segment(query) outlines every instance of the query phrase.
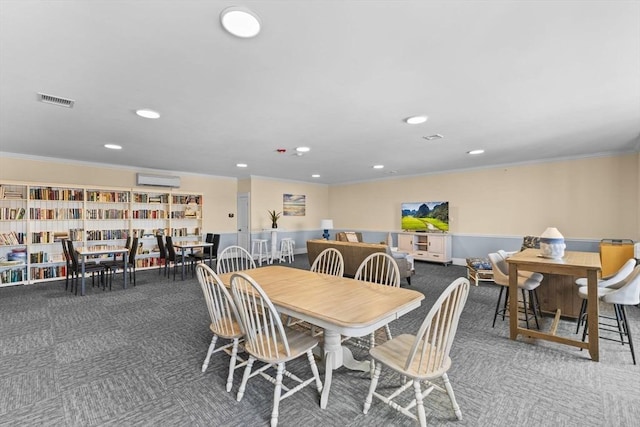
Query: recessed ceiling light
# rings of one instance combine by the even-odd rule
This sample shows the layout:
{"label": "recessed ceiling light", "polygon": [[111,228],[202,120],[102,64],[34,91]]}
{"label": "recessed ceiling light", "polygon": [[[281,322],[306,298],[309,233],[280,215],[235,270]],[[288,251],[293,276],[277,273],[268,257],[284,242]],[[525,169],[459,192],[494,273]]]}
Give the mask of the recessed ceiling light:
{"label": "recessed ceiling light", "polygon": [[248,165],[244,163],[239,163],[235,165],[238,167],[241,168],[246,168]]}
{"label": "recessed ceiling light", "polygon": [[158,112],[148,109],[138,109],[140,110],[136,110],[136,114],[141,117],[151,119],[156,119],[160,117],[160,115]]}
{"label": "recessed ceiling light", "polygon": [[475,149],[477,150],[472,150],[467,152],[467,154],[474,155],[483,154],[485,151],[482,149]]}
{"label": "recessed ceiling light", "polygon": [[302,147],[298,147],[297,146],[296,151],[300,153],[305,153],[310,151],[310,148],[308,147],[303,146]]}
{"label": "recessed ceiling light", "polygon": [[428,118],[426,115],[417,115],[419,116],[414,116],[406,118],[405,121],[406,123],[411,124],[420,124],[426,122]]}
{"label": "recessed ceiling light", "polygon": [[105,144],[104,147],[108,149],[117,150],[123,149],[122,148],[122,146],[115,144]]}
{"label": "recessed ceiling light", "polygon": [[321,176],[318,174],[314,174],[313,173],[312,178],[318,178]]}
{"label": "recessed ceiling light", "polygon": [[260,32],[261,26],[260,18],[253,12],[247,8],[233,6],[223,10],[221,14],[221,23],[225,30],[231,34],[241,38],[250,38],[255,36]]}
{"label": "recessed ceiling light", "polygon": [[384,168],[384,165],[378,164],[380,165],[374,165],[373,168],[376,169],[380,169]]}

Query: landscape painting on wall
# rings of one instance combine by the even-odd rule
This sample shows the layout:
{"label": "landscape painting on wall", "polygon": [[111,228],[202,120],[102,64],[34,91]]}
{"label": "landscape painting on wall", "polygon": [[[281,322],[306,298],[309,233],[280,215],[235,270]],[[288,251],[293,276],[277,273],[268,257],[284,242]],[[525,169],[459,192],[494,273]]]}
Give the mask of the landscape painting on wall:
{"label": "landscape painting on wall", "polygon": [[414,202],[401,204],[402,229],[408,231],[443,232],[448,232],[449,228],[449,218],[448,201],[443,202]]}
{"label": "landscape painting on wall", "polygon": [[305,216],[306,210],[306,196],[304,195],[283,194],[283,216]]}

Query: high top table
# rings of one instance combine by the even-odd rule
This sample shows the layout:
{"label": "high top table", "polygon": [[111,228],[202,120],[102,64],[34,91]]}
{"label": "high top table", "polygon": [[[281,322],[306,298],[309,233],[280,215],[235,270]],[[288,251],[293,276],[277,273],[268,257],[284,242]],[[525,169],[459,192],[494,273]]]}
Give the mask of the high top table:
{"label": "high top table", "polygon": [[587,278],[588,300],[587,310],[588,342],[583,342],[579,340],[563,337],[556,335],[557,324],[562,314],[558,308],[551,330],[547,332],[527,329],[518,325],[517,306],[519,300],[515,297],[511,297],[509,302],[510,322],[510,339],[515,340],[519,334],[532,337],[588,349],[593,361],[599,361],[599,315],[598,311],[599,301],[597,293],[598,273],[601,269],[599,253],[585,252],[565,252],[564,257],[560,259],[543,258],[539,249],[526,249],[507,258],[509,266],[509,295],[518,296],[518,270],[524,271],[576,276]]}
{"label": "high top table", "polygon": [[[366,336],[383,326],[420,306],[425,295],[417,291],[371,283],[283,266],[268,266],[244,271],[262,287],[279,312],[324,328],[325,378],[320,404],[321,408],[326,408],[332,379],[332,371],[342,366],[353,369],[369,372],[369,361],[359,362],[354,359],[349,349],[341,344],[341,335],[353,337]],[[220,276],[225,285],[229,286],[232,272]]]}
{"label": "high top table", "polygon": [[[192,254],[194,248],[207,247],[212,247],[213,243],[201,241],[185,241],[181,242],[176,242],[172,244],[174,248],[180,249],[182,258],[181,269],[181,280],[185,280],[185,259],[186,249],[190,249]],[[209,254],[209,262],[211,265],[212,256],[211,251]]]}

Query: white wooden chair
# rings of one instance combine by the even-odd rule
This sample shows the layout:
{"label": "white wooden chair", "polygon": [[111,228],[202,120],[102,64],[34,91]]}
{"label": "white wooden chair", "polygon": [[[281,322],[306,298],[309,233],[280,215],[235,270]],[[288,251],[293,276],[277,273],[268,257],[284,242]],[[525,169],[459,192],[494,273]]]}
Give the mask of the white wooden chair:
{"label": "white wooden chair", "polygon": [[[358,280],[380,284],[389,286],[400,287],[400,274],[398,266],[394,258],[387,253],[379,252],[370,255],[364,259],[357,270],[354,278]],[[363,348],[372,349],[375,345],[375,331],[370,334],[368,344],[361,339],[356,339],[348,338],[352,344]],[[392,340],[392,335],[389,326],[385,323],[384,328],[387,340]],[[372,360],[371,367],[371,375],[373,375],[375,366]]]}
{"label": "white wooden chair", "polygon": [[[423,399],[435,390],[447,393],[457,418],[462,420],[462,414],[457,402],[447,374],[452,362],[449,356],[456,332],[459,318],[468,296],[470,284],[466,278],[458,278],[448,286],[435,303],[427,315],[416,335],[404,334],[370,350],[370,354],[377,363],[368,394],[365,400],[363,412],[366,414],[370,408],[374,396],[403,414],[419,421],[421,426],[426,426],[426,420]],[[383,365],[402,375],[403,384],[389,396],[383,396],[375,391],[380,377]],[[411,387],[413,387],[415,396],[413,400],[404,407],[392,400]],[[441,377],[444,388],[431,382]],[[417,415],[409,411],[416,406]],[[426,384],[426,391],[422,391],[421,384]]]}
{"label": "white wooden chair", "polygon": [[[211,321],[210,328],[213,335],[206,357],[202,366],[202,372],[206,371],[212,354],[223,350],[230,355],[229,369],[226,387],[227,392],[231,392],[234,370],[246,365],[245,361],[237,357],[240,339],[244,336],[238,320],[239,316],[236,307],[230,294],[215,272],[205,263],[199,263],[196,267],[196,273],[204,295]],[[218,338],[226,339],[233,341],[216,349]]]}
{"label": "white wooden chair", "polygon": [[329,248],[322,251],[313,262],[310,271],[342,277],[344,272],[344,261],[341,253],[336,248]]}
{"label": "white wooden chair", "polygon": [[[273,406],[271,418],[271,426],[277,426],[280,401],[288,397],[310,384],[314,382],[319,394],[322,390],[322,384],[312,351],[319,343],[316,339],[304,333],[283,326],[279,314],[268,297],[260,286],[250,277],[246,273],[239,272],[232,275],[231,280],[231,287],[233,298],[239,313],[242,328],[245,334],[245,350],[249,356],[237,397],[238,402],[243,397],[248,379],[263,372],[270,367],[276,368],[275,384]],[[285,363],[306,354],[313,376],[305,381],[290,372],[285,371]],[[297,383],[294,387],[290,388],[283,384],[283,375]],[[252,372],[253,365],[256,359],[266,364]]]}
{"label": "white wooden chair", "polygon": [[255,262],[251,254],[245,249],[239,246],[229,246],[223,250],[218,258],[216,268],[217,273],[221,274],[257,268]]}

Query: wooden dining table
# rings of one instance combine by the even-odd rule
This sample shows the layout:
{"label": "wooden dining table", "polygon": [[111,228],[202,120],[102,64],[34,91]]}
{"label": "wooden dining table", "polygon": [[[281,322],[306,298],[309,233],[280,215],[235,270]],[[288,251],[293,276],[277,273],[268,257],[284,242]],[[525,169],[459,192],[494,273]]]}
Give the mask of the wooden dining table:
{"label": "wooden dining table", "polygon": [[[515,340],[520,335],[536,338],[587,349],[593,361],[599,361],[599,301],[597,293],[598,281],[598,274],[601,270],[601,264],[599,254],[594,252],[576,252],[566,251],[561,259],[543,258],[540,249],[526,249],[507,258],[509,266],[509,295],[518,295],[518,271],[534,272],[583,277],[587,278],[588,301],[587,312],[588,342],[583,342],[576,339],[556,335],[557,326],[562,314],[561,309],[556,310],[555,317],[549,331],[530,330],[518,324],[518,315],[510,315],[510,339]],[[509,313],[517,313],[518,298],[509,298]]]}
{"label": "wooden dining table", "polygon": [[[320,403],[321,408],[326,408],[330,391],[333,370],[343,367],[369,372],[369,361],[356,361],[350,350],[342,344],[341,336],[358,337],[366,336],[399,317],[419,307],[424,297],[422,293],[412,290],[371,283],[283,266],[271,266],[243,271],[254,279],[264,290],[279,312],[324,328],[324,344],[325,378]],[[220,276],[224,284],[229,287],[232,273],[228,273]]]}

